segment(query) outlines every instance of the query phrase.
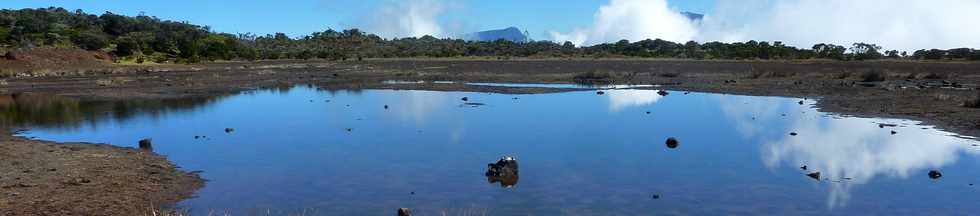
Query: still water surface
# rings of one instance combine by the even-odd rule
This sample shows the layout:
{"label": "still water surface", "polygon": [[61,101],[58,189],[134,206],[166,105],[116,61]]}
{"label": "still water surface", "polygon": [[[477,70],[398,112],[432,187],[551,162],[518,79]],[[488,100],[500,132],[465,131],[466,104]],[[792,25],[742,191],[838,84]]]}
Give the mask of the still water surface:
{"label": "still water surface", "polygon": [[[980,188],[969,184],[980,183],[980,148],[975,143],[912,121],[842,117],[816,111],[811,100],[799,105],[800,99],[675,92],[662,97],[654,90],[606,90],[603,96],[591,91],[530,95],[388,90],[322,91],[306,87],[251,91],[241,94],[207,99],[102,103],[4,98],[4,124],[31,125],[21,136],[57,141],[109,143],[133,148],[141,138],[153,138],[155,150],[189,171],[200,170],[209,183],[192,198],[178,205],[201,216],[211,212],[331,215],[388,215],[405,206],[422,215],[544,215],[567,214],[579,215],[714,214],[954,214],[966,215],[980,211]],[[484,174],[489,164],[504,156],[513,156],[520,162],[519,182],[511,188],[489,183]],[[664,141],[671,136],[680,140],[679,148],[667,148]],[[931,170],[942,171],[943,177],[931,180],[927,174]],[[463,96],[483,106],[464,105]],[[805,174],[821,172],[819,182]],[[899,127],[879,127],[880,123],[895,124]]]}

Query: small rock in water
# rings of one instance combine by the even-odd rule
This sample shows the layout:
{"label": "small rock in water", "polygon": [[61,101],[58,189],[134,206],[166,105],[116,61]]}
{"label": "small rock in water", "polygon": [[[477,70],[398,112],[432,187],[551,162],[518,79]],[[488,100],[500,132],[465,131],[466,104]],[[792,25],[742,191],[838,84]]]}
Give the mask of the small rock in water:
{"label": "small rock in water", "polygon": [[415,195],[415,192],[413,191],[409,193],[412,195]]}
{"label": "small rock in water", "polygon": [[387,109],[385,110],[389,109],[389,106],[388,105],[384,105],[384,109]]}
{"label": "small rock in water", "polygon": [[895,131],[891,131],[892,136],[893,135],[897,134],[897,132]]}
{"label": "small rock in water", "polygon": [[805,165],[804,165],[800,167],[802,170],[806,170],[809,168]]}
{"label": "small rock in water", "polygon": [[803,102],[802,100],[798,102],[798,104],[803,105],[804,104],[804,100]]}
{"label": "small rock in water", "polygon": [[200,139],[200,136],[196,135],[195,134],[194,139]]}
{"label": "small rock in water", "polygon": [[235,132],[234,131],[234,129],[232,128],[226,128],[223,130],[227,133]]}
{"label": "small rock in water", "polygon": [[928,176],[932,179],[938,179],[942,177],[942,175],[939,171],[935,170],[931,170],[928,174]]}
{"label": "small rock in water", "polygon": [[881,123],[880,125],[879,123],[879,128],[892,127],[897,127],[897,125],[895,124],[887,124]]}
{"label": "small rock in water", "polygon": [[346,128],[345,130],[348,132],[352,132],[352,128]]}
{"label": "small rock in water", "polygon": [[518,163],[514,157],[506,156],[499,160],[495,163],[488,164],[488,169],[485,174],[489,183],[492,184],[499,182],[501,187],[508,188],[512,187],[518,183],[519,179],[519,174]]}
{"label": "small rock in water", "polygon": [[461,100],[464,101],[469,101],[468,97],[462,97]]}
{"label": "small rock in water", "polygon": [[788,135],[795,136],[799,135],[795,132],[792,132]]}
{"label": "small rock in water", "polygon": [[820,179],[820,177],[821,173],[819,172],[813,172],[815,173],[810,173],[806,175],[811,178],[819,181]]}
{"label": "small rock in water", "polygon": [[407,208],[399,208],[397,212],[398,216],[411,216],[411,210]]}
{"label": "small rock in water", "polygon": [[661,96],[665,96],[669,95],[669,92],[662,90],[660,90],[656,93]]}
{"label": "small rock in water", "polygon": [[152,152],[152,140],[148,138],[146,139],[139,140],[138,145],[140,149],[147,150],[151,150]]}
{"label": "small rock in water", "polygon": [[596,94],[599,95],[603,95],[606,93],[603,91],[597,91]]}
{"label": "small rock in water", "polygon": [[673,149],[678,147],[679,145],[679,141],[675,138],[671,137],[667,139],[665,143],[668,148]]}
{"label": "small rock in water", "polygon": [[660,197],[660,195],[659,194],[655,194],[651,197],[654,199],[659,199]]}
{"label": "small rock in water", "polygon": [[646,111],[646,114],[651,114],[651,112],[650,111]]}

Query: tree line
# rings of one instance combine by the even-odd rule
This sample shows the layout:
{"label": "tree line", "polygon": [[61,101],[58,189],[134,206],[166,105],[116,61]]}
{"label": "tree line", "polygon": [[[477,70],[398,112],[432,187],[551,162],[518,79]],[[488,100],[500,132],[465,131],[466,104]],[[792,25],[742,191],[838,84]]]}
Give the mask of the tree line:
{"label": "tree line", "polygon": [[817,44],[810,48],[798,48],[778,42],[754,41],[730,43],[714,42],[702,43],[694,42],[678,43],[659,39],[630,42],[626,40],[590,46],[579,47],[569,42],[558,43],[549,41],[515,42],[503,40],[491,41],[469,41],[458,39],[441,39],[430,36],[387,39],[355,29],[336,31],[331,29],[296,38],[280,33],[265,35],[220,33],[212,31],[209,27],[160,19],[148,15],[124,16],[107,12],[101,15],[88,14],[81,10],[69,11],[63,8],[52,7],[36,9],[0,10],[0,47],[13,48],[46,46],[106,51],[119,59],[141,63],[150,61],[161,62],[194,63],[204,61],[230,60],[297,59],[318,59],[341,60],[370,58],[421,57],[571,57],[605,58],[612,57],[668,58],[696,59],[775,60],[827,59],[850,61],[889,59],[932,60],[980,60],[980,50],[968,48],[919,50],[912,53],[884,49],[876,44],[856,43],[848,47],[832,44]]}

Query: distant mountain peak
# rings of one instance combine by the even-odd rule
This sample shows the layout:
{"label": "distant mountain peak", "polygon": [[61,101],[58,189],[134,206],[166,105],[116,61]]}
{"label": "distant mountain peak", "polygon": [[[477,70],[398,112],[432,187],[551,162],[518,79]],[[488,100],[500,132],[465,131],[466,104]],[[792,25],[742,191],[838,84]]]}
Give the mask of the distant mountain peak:
{"label": "distant mountain peak", "polygon": [[703,14],[695,13],[691,12],[687,12],[685,11],[680,13],[692,21],[699,21],[703,20],[704,16]]}
{"label": "distant mountain peak", "polygon": [[502,39],[514,42],[526,42],[529,40],[527,35],[518,28],[516,27],[508,27],[508,28],[492,30],[483,31],[467,34],[463,38],[467,40],[478,41],[494,41]]}

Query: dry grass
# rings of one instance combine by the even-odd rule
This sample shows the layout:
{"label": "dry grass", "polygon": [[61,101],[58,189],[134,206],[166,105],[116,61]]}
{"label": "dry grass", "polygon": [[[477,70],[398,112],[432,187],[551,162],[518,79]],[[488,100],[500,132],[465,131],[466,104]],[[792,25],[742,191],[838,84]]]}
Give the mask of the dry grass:
{"label": "dry grass", "polygon": [[980,108],[980,92],[978,92],[978,94],[972,99],[967,100],[964,104],[965,107],[972,108]]}
{"label": "dry grass", "polygon": [[584,84],[600,84],[607,83],[611,82],[614,77],[611,73],[607,72],[587,72],[583,73],[579,73],[574,76],[573,79],[575,83]]}

